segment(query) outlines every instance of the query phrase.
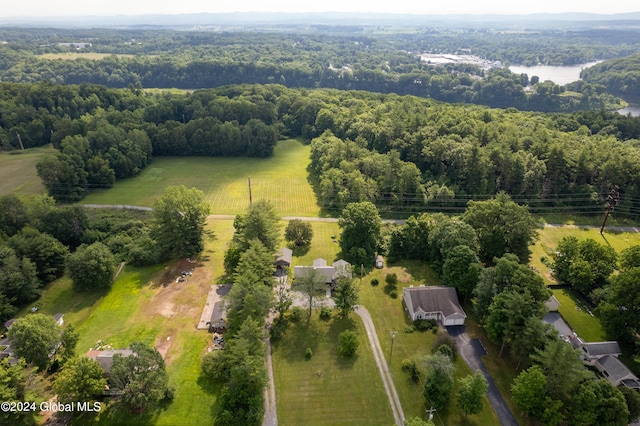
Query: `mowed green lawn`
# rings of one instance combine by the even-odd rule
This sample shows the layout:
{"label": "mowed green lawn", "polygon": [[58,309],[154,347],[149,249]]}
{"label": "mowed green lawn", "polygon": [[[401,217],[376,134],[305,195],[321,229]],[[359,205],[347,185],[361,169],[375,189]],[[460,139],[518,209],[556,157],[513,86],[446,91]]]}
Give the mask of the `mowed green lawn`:
{"label": "mowed green lawn", "polygon": [[9,153],[0,153],[0,195],[4,195],[13,193],[20,196],[26,196],[44,193],[44,188],[40,179],[37,175],[36,167],[36,163],[48,156],[57,152],[52,148],[46,147],[28,149],[24,151],[13,151]]}
{"label": "mowed green lawn", "polygon": [[[406,261],[400,266],[386,266],[382,269],[373,271],[364,277],[360,285],[360,302],[370,311],[381,346],[391,370],[393,378],[406,418],[410,418],[416,416],[426,418],[423,394],[423,382],[413,383],[401,368],[402,359],[413,359],[420,365],[423,356],[430,354],[437,335],[431,331],[406,333],[405,328],[410,325],[407,321],[402,302],[402,288],[412,285],[442,285],[435,273],[428,266],[416,261]],[[435,419],[436,424],[477,425],[499,425],[498,418],[485,397],[483,412],[465,418],[455,405],[455,395],[456,389],[455,384],[452,397],[446,409],[438,413]],[[398,277],[397,298],[392,298],[384,292],[385,276],[389,273],[396,273]],[[456,358],[454,375],[456,380],[473,373],[460,357]],[[393,353],[391,354],[391,331],[397,332],[393,344]],[[379,280],[378,286],[372,286],[371,281],[374,277]]]}
{"label": "mowed green lawn", "polygon": [[599,232],[599,228],[581,229],[574,227],[565,227],[561,228],[546,228],[538,230],[539,236],[537,242],[529,248],[532,254],[530,264],[539,270],[546,283],[552,282],[549,272],[549,268],[542,263],[541,259],[545,257],[551,262],[553,262],[553,254],[556,250],[558,244],[564,237],[573,236],[581,240],[590,238],[604,245],[610,245],[618,253],[631,246],[640,244],[640,233],[632,232],[621,232],[605,231],[603,236]]}
{"label": "mowed green lawn", "polygon": [[136,177],[119,181],[110,189],[94,191],[81,202],[87,204],[121,204],[151,206],[162,194],[167,185],[182,185],[199,188],[204,192],[206,201],[210,203],[212,214],[236,214],[245,212],[249,204],[249,188],[248,179],[251,179],[252,200],[268,199],[273,203],[278,214],[285,215],[318,216],[320,212],[314,192],[307,179],[307,166],[309,162],[310,147],[296,140],[287,140],[279,142],[272,157],[263,159],[240,157],[229,158],[215,157],[158,157]]}
{"label": "mowed green lawn", "polygon": [[[278,423],[283,426],[312,425],[374,425],[387,426],[394,423],[393,417],[380,375],[375,363],[365,330],[359,317],[352,313],[348,319],[333,318],[327,321],[319,319],[319,313],[315,310],[309,323],[304,314],[298,323],[291,323],[282,338],[274,343],[272,356],[275,382]],[[337,354],[338,334],[347,329],[355,330],[359,336],[359,350],[353,358],[346,358]],[[308,347],[314,352],[310,360],[305,359],[305,352]]]}
{"label": "mowed green lawn", "polygon": [[73,290],[70,280],[66,278],[58,280],[47,287],[39,300],[26,308],[19,314],[27,314],[33,306],[37,306],[40,312],[47,314],[64,313],[65,324],[73,324],[80,336],[76,354],[83,355],[100,340],[111,345],[115,348],[128,347],[132,341],[140,341],[166,350],[165,359],[169,376],[169,383],[175,390],[173,401],[160,409],[141,415],[105,410],[96,418],[75,418],[73,425],[184,425],[211,424],[217,412],[216,401],[222,386],[201,375],[201,357],[211,342],[211,335],[205,331],[196,329],[209,287],[221,275],[224,250],[232,234],[232,221],[211,221],[208,227],[217,237],[206,241],[200,273],[205,275],[200,284],[190,282],[175,284],[173,280],[166,288],[162,283],[167,281],[164,276],[175,264],[165,264],[144,268],[125,267],[109,291],[92,293],[78,293]]}

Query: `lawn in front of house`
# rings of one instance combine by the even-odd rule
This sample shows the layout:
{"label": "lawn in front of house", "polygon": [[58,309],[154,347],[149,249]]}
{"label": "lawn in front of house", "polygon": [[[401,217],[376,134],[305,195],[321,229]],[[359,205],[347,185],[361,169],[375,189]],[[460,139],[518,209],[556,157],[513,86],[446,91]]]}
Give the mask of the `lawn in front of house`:
{"label": "lawn in front of house", "polygon": [[[319,311],[314,311],[311,321],[307,322],[305,313],[298,322],[291,322],[281,339],[272,343],[272,355],[275,384],[278,421],[280,425],[376,425],[387,426],[394,423],[392,412],[385,392],[379,370],[376,366],[363,324],[359,317],[353,313],[345,320],[334,316],[328,320],[319,319]],[[359,347],[356,355],[352,358],[346,358],[339,355],[337,351],[338,334],[347,329],[355,330],[359,337]],[[314,354],[307,360],[304,355],[308,347]]]}
{"label": "lawn in front of house", "polygon": [[310,161],[310,147],[297,140],[286,140],[278,142],[273,155],[268,158],[224,157],[156,157],[138,176],[128,179],[118,180],[112,188],[92,192],[80,203],[85,204],[118,204],[152,206],[155,201],[161,197],[166,186],[173,185],[184,185],[188,187],[196,187],[204,192],[205,199],[211,206],[211,214],[234,214],[245,213],[249,205],[249,177],[251,181],[251,196],[253,201],[264,199],[269,200],[273,203],[277,213],[283,215],[318,216],[320,211],[315,194],[308,180],[307,166]]}
{"label": "lawn in front of house", "polygon": [[[370,311],[381,346],[387,360],[406,418],[418,416],[426,419],[425,402],[423,395],[423,382],[413,383],[401,368],[402,359],[411,359],[419,363],[424,356],[430,354],[437,335],[430,331],[416,331],[409,333],[405,331],[409,326],[402,302],[402,288],[412,285],[443,285],[434,271],[422,262],[414,261],[404,261],[400,265],[388,265],[382,269],[375,269],[363,278],[360,284],[360,302]],[[465,418],[455,405],[455,386],[450,403],[444,411],[437,414],[436,424],[440,424],[438,417],[445,424],[474,425],[492,425],[499,424],[498,418],[485,397],[483,412]],[[385,293],[385,275],[395,272],[399,281],[396,292],[398,298],[393,298]],[[458,355],[455,364],[455,378],[457,379],[473,373]],[[393,352],[391,353],[392,331],[396,332],[393,342]],[[379,285],[371,285],[372,278],[378,279]]]}

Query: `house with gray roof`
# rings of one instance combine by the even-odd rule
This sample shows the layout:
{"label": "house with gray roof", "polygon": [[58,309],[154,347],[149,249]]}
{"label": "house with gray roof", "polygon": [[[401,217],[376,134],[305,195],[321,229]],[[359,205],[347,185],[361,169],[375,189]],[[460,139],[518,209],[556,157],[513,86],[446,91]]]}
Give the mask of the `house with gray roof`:
{"label": "house with gray roof", "polygon": [[283,269],[291,266],[293,254],[292,250],[286,247],[280,248],[280,250],[277,258],[274,263],[277,269]]}
{"label": "house with gray roof", "polygon": [[623,385],[635,389],[640,389],[640,380],[630,371],[626,365],[617,358],[622,352],[617,341],[593,342],[585,342],[581,338],[574,334],[570,339],[570,343],[579,350],[582,361],[586,364],[595,367],[612,385],[617,386]]}
{"label": "house with gray roof", "polygon": [[87,353],[87,357],[96,360],[101,366],[105,372],[105,374],[109,374],[113,364],[113,360],[115,355],[119,355],[123,357],[131,356],[135,353],[130,349],[120,349],[116,350],[110,349],[112,350],[92,350]]}
{"label": "house with gray roof", "polygon": [[425,286],[415,287],[411,286],[403,289],[403,302],[406,310],[412,321],[423,319],[434,319],[441,322],[444,326],[463,325],[466,318],[466,315],[459,302],[455,288],[446,286]]}
{"label": "house with gray roof", "polygon": [[223,301],[219,301],[214,304],[214,308],[212,314],[211,320],[209,322],[209,332],[218,332],[222,331],[226,329],[226,313],[227,315],[226,303]]}
{"label": "house with gray roof", "polygon": [[317,271],[323,278],[325,283],[332,286],[334,286],[337,280],[343,277],[351,278],[352,276],[351,264],[341,259],[334,262],[329,266],[324,258],[318,258],[313,261],[313,266],[294,266],[294,278],[299,279],[305,277],[313,270]]}

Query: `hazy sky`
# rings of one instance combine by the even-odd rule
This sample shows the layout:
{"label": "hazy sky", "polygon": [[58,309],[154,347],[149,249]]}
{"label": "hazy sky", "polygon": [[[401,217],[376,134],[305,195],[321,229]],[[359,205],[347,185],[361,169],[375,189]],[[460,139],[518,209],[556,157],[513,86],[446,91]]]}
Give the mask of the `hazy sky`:
{"label": "hazy sky", "polygon": [[640,12],[640,3],[636,0],[496,0],[300,0],[102,0],[98,1],[84,0],[3,0],[0,9],[0,17],[23,16],[128,15],[157,13],[162,14],[251,11],[296,12],[344,11],[353,12],[417,13],[430,14],[456,14],[465,13],[480,14],[487,13],[510,14],[524,14],[542,12],[582,12],[610,14],[624,12]]}

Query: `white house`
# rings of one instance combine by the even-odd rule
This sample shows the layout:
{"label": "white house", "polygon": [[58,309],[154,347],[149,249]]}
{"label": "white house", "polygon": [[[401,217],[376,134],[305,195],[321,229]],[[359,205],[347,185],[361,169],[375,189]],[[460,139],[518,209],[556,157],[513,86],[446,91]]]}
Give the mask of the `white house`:
{"label": "white house", "polygon": [[422,286],[416,287],[403,288],[403,302],[408,313],[412,321],[423,319],[435,319],[441,322],[445,326],[460,325],[464,325],[466,315],[459,303],[455,288],[444,286]]}
{"label": "white house", "polygon": [[581,359],[586,364],[595,367],[612,385],[617,386],[623,385],[630,388],[640,389],[640,380],[629,369],[624,363],[617,358],[622,353],[619,345],[616,341],[594,342],[586,342],[576,335],[573,335],[570,339],[570,343],[577,349],[581,350]]}

